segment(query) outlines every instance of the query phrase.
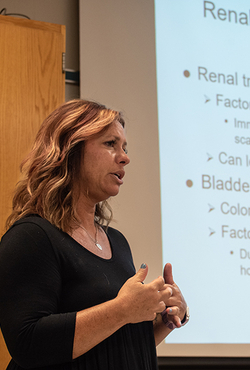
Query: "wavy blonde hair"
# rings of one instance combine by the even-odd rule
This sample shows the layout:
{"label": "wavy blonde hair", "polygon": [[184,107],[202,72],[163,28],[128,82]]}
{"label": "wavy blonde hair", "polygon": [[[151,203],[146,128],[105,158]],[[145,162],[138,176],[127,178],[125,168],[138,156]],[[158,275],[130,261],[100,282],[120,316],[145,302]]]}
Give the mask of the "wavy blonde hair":
{"label": "wavy blonde hair", "polygon": [[[33,147],[31,151],[21,165],[21,171],[23,178],[17,185],[13,200],[13,209],[11,215],[7,218],[6,227],[8,228],[16,221],[30,214],[36,214],[41,216],[60,229],[66,232],[72,231],[72,225],[77,219],[76,206],[79,194],[79,190],[75,185],[77,179],[79,174],[81,157],[81,150],[84,144],[84,141],[103,130],[116,120],[118,120],[124,128],[125,122],[120,112],[106,108],[105,106],[98,103],[79,99],[70,101],[63,104],[49,115],[44,121],[36,137]],[[99,223],[108,225],[112,217],[112,211],[106,200],[97,204],[95,214],[95,221]]]}

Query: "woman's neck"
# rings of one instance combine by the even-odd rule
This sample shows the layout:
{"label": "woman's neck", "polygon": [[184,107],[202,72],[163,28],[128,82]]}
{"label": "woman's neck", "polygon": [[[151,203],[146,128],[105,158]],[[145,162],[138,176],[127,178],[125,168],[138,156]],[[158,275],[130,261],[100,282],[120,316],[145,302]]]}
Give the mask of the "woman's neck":
{"label": "woman's neck", "polygon": [[94,231],[95,229],[95,223],[94,221],[96,206],[90,199],[86,199],[86,197],[81,196],[78,201],[77,206],[77,212],[78,224],[82,225],[83,226],[89,231]]}

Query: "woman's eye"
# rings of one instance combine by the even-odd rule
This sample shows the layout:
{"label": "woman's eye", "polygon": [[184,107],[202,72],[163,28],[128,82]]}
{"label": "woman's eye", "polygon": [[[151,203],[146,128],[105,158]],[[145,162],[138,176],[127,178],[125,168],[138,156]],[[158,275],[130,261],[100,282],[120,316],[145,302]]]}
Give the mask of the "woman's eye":
{"label": "woman's eye", "polygon": [[111,141],[106,142],[106,145],[111,146],[111,147],[115,145],[115,140],[111,140]]}
{"label": "woman's eye", "polygon": [[128,149],[126,148],[122,149],[124,150],[125,154],[128,154]]}

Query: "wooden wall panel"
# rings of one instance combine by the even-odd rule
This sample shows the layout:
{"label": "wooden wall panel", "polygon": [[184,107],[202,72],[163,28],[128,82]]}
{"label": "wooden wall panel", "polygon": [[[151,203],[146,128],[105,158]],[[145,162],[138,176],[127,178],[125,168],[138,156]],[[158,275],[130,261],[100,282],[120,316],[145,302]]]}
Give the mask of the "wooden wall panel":
{"label": "wooden wall panel", "polygon": [[[0,236],[4,231],[5,221],[11,210],[11,201],[15,185],[19,178],[19,165],[31,146],[39,127],[46,116],[65,100],[65,77],[62,71],[62,55],[65,51],[65,26],[20,19],[12,17],[0,16],[0,144]],[[0,370],[5,369],[9,358],[3,339],[0,336]]]}

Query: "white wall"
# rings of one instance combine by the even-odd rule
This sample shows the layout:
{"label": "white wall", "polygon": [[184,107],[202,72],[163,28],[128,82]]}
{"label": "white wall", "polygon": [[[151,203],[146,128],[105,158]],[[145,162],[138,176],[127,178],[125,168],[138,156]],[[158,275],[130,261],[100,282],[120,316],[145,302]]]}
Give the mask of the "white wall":
{"label": "white wall", "polygon": [[125,181],[118,196],[111,201],[116,222],[112,225],[122,231],[130,243],[137,269],[143,261],[149,265],[149,280],[155,278],[162,273],[161,256],[160,194],[159,175],[157,106],[154,25],[154,0],[80,0],[80,58],[81,80],[81,97],[96,100],[110,107],[124,112],[127,124],[128,149],[131,162],[126,169]]}

